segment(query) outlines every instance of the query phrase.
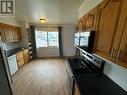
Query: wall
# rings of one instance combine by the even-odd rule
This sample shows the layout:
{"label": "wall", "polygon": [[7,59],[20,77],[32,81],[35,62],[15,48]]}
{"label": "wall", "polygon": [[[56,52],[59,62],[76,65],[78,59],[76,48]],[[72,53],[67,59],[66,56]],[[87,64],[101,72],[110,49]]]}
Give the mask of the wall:
{"label": "wall", "polygon": [[26,23],[24,22],[20,22],[21,27],[20,25],[21,29],[22,39],[19,43],[19,46],[22,47],[28,47],[28,41],[27,30],[28,26],[26,29]]}
{"label": "wall", "polygon": [[16,26],[20,26],[22,31],[21,34],[22,32],[22,36],[23,40],[19,42],[7,43],[3,43],[2,45],[5,50],[9,50],[21,47],[25,47],[26,45],[26,43],[25,38],[26,40],[25,28],[23,27],[25,27],[22,22],[20,22],[16,20],[14,19],[16,18],[0,18],[0,23],[3,23],[12,25]]}
{"label": "wall", "polygon": [[64,25],[62,29],[62,31],[63,39],[62,37],[63,43],[63,55],[66,56],[71,56],[75,55],[75,51],[74,42],[74,36],[75,30],[76,32],[75,26],[71,25]]}
{"label": "wall", "polygon": [[37,48],[37,56],[40,57],[55,57],[59,56],[59,49],[56,47],[39,47],[41,48]]}
{"label": "wall", "polygon": [[16,18],[0,18],[0,23],[4,23],[16,26],[20,26],[20,22],[16,20],[14,19]]}
{"label": "wall", "polygon": [[103,1],[104,0],[84,0],[84,2],[82,4],[79,9],[79,19],[81,17],[87,13],[92,9],[97,6],[97,5]]}

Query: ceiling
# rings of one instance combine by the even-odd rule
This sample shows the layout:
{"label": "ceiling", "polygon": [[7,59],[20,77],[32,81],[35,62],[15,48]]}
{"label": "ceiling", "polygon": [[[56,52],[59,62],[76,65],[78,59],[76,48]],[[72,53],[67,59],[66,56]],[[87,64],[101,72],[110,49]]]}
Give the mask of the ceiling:
{"label": "ceiling", "polygon": [[78,18],[78,14],[79,8],[81,4],[84,0],[16,0],[16,19],[20,20],[21,21],[25,21],[29,23],[39,24],[40,22],[39,23],[39,18],[42,16],[44,16],[47,20],[46,24],[76,24]]}

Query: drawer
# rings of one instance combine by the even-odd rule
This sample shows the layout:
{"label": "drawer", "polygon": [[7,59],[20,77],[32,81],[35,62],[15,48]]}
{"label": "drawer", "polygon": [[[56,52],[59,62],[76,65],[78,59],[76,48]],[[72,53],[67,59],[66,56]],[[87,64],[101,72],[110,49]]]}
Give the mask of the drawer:
{"label": "drawer", "polygon": [[23,50],[23,53],[28,53],[29,51],[30,50],[27,49]]}
{"label": "drawer", "polygon": [[23,59],[23,52],[20,52],[16,54],[17,62],[24,60]]}
{"label": "drawer", "polygon": [[24,64],[24,61],[21,61],[17,63],[19,68]]}

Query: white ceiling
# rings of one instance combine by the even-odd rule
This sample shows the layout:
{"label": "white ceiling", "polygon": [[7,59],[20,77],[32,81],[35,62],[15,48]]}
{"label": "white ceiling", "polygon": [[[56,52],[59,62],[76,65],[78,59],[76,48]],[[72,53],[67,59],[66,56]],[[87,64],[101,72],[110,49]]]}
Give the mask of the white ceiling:
{"label": "white ceiling", "polygon": [[78,14],[79,8],[81,4],[84,0],[16,0],[16,19],[20,20],[21,21],[28,21],[26,22],[31,23],[40,24],[39,19],[41,16],[45,16],[47,20],[47,23],[45,24],[76,24],[78,18]]}

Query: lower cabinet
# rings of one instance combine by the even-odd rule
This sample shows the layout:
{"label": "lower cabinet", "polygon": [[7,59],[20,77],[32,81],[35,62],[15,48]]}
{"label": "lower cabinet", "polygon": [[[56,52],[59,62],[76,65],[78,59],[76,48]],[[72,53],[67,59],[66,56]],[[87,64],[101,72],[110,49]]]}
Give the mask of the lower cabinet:
{"label": "lower cabinet", "polygon": [[13,55],[7,58],[10,71],[11,75],[13,75],[18,69],[16,57],[16,55]]}
{"label": "lower cabinet", "polygon": [[73,95],[80,95],[80,92],[78,87],[76,83],[76,81],[74,81],[74,83],[73,87],[74,85],[73,89],[74,87],[73,91]]}
{"label": "lower cabinet", "polygon": [[29,53],[29,49],[27,49],[23,50],[24,63],[27,63],[28,62],[30,58]]}
{"label": "lower cabinet", "polygon": [[79,90],[76,82],[74,78],[74,76],[71,70],[71,68],[68,62],[66,65],[66,74],[67,76],[66,77],[67,81],[66,79],[67,83],[66,81],[67,85],[67,92],[68,94],[66,95],[80,95],[80,91]]}
{"label": "lower cabinet", "polygon": [[68,94],[66,95],[74,95],[72,94],[73,92],[73,85],[74,81],[72,72],[71,72],[69,64],[67,62],[66,67],[66,74],[67,76],[66,77],[67,81],[66,79],[67,83],[66,81],[67,85],[67,92]]}
{"label": "lower cabinet", "polygon": [[17,62],[19,69],[24,63],[24,61],[23,52],[21,51],[16,54]]}

